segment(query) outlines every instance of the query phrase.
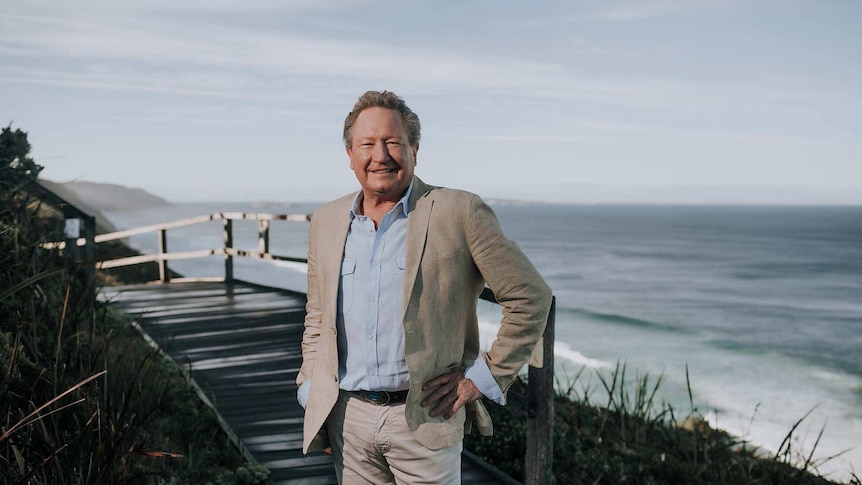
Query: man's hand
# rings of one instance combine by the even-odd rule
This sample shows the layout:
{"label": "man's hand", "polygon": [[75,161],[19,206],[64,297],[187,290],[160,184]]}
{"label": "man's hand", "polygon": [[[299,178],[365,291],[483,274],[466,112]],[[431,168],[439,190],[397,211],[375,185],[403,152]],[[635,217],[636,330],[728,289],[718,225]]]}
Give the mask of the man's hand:
{"label": "man's hand", "polygon": [[425,383],[422,387],[422,391],[435,390],[420,403],[425,407],[433,406],[429,416],[436,416],[442,413],[447,420],[454,416],[455,412],[466,404],[481,398],[482,394],[473,382],[464,376],[463,370],[457,370],[450,373],[441,375]]}

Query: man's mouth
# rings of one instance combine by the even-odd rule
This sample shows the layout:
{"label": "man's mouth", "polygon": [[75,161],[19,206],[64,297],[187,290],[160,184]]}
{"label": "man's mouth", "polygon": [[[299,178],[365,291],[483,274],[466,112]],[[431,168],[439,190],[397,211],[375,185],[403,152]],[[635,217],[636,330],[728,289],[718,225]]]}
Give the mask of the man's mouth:
{"label": "man's mouth", "polygon": [[374,170],[370,171],[371,173],[378,174],[383,174],[392,173],[396,171],[396,169],[381,169],[379,170]]}

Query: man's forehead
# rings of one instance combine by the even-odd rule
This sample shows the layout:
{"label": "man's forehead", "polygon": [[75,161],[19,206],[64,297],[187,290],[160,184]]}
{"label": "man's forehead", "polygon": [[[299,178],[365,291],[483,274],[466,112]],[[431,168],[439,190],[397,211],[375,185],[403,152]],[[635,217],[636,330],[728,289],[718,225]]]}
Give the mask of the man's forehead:
{"label": "man's forehead", "polygon": [[374,116],[384,116],[388,115],[398,119],[403,119],[400,113],[397,109],[393,109],[381,106],[370,106],[363,109],[357,116],[357,120],[364,118],[368,118]]}
{"label": "man's forehead", "polygon": [[354,129],[358,129],[364,132],[376,132],[387,131],[396,128],[401,130],[406,136],[407,132],[406,124],[400,113],[396,110],[380,107],[369,107],[359,113],[354,124]]}

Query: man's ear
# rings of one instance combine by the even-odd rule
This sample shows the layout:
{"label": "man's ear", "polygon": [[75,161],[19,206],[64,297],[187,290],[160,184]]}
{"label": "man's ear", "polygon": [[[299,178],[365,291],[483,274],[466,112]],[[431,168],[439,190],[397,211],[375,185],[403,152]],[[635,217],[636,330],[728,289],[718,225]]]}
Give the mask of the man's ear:
{"label": "man's ear", "polygon": [[417,144],[413,147],[412,148],[413,150],[414,166],[418,164],[418,155],[419,145]]}
{"label": "man's ear", "polygon": [[352,171],[353,167],[352,160],[352,155],[351,157],[352,152],[351,148],[347,147],[346,148],[346,152],[348,156],[349,160],[349,166],[351,169]]}

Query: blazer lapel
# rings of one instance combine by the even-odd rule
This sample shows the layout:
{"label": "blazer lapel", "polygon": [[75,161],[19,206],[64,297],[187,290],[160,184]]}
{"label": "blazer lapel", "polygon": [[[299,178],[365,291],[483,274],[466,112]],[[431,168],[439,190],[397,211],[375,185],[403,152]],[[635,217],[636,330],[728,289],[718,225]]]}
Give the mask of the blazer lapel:
{"label": "blazer lapel", "polygon": [[434,200],[430,195],[431,188],[415,176],[408,209],[408,223],[405,253],[405,271],[402,304],[402,320],[406,315],[418,272],[427,239],[427,232]]}
{"label": "blazer lapel", "polygon": [[318,262],[319,271],[325,290],[321,300],[321,310],[326,309],[323,314],[331,316],[333,323],[337,310],[338,287],[341,274],[341,264],[344,253],[345,244],[350,223],[349,212],[351,202],[347,201],[342,210],[336,210],[335,217],[330,220],[324,221],[330,228],[327,232],[331,237],[327,237],[325,241],[322,241]]}

